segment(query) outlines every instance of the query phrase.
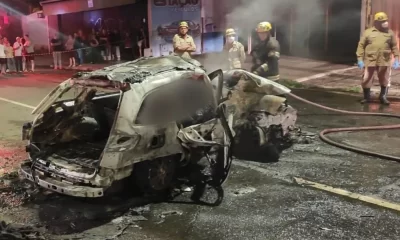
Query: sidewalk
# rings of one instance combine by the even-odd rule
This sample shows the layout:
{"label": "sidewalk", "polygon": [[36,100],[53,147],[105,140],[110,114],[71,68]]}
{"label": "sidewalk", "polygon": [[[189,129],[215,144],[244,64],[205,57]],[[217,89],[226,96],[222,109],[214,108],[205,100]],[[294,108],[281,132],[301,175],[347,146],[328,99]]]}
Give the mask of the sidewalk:
{"label": "sidewalk", "polygon": [[[328,75],[318,78],[300,82],[300,83],[306,87],[317,88],[321,88],[334,91],[338,91],[354,93],[362,93],[362,89],[360,85],[361,82],[362,70],[356,68],[339,73],[328,74]],[[400,70],[392,70],[391,79],[391,85],[387,95],[390,97],[400,97]],[[374,79],[374,83],[371,90],[373,95],[379,95],[380,91],[380,84],[375,73]]]}
{"label": "sidewalk", "polygon": [[[35,65],[38,70],[43,69],[51,69],[54,67],[53,64],[53,59],[52,55],[45,55],[43,56],[39,56],[35,57]],[[92,71],[97,69],[101,69],[108,66],[119,63],[117,62],[109,62],[107,63],[103,63],[95,64],[85,63],[70,70],[79,71]],[[65,69],[69,64],[69,60],[67,56],[66,55],[62,55],[62,64]]]}

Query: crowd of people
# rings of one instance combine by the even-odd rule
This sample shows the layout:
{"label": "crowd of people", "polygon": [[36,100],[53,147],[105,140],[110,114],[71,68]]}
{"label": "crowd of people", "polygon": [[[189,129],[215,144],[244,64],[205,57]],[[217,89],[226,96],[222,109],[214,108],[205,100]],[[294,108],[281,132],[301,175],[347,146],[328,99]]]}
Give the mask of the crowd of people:
{"label": "crowd of people", "polygon": [[80,30],[72,35],[64,35],[59,33],[54,35],[50,42],[52,47],[54,64],[54,69],[62,69],[62,55],[65,54],[69,57],[69,64],[66,68],[72,68],[80,65],[84,63],[100,63],[106,61],[132,60],[143,55],[143,51],[145,47],[146,38],[143,29],[137,35],[125,30],[123,34],[118,30],[112,30],[102,29],[98,31],[93,30],[88,34],[84,34],[82,30]]}
{"label": "crowd of people", "polygon": [[[143,29],[135,33],[125,31],[122,35],[119,30],[112,30],[102,29],[98,31],[93,30],[87,35],[81,30],[73,34],[67,35],[60,33],[55,33],[50,42],[53,59],[53,65],[55,70],[67,68],[74,68],[85,63],[99,63],[107,61],[133,60],[136,58],[143,56],[144,49],[146,46],[146,37]],[[30,39],[28,34],[23,37],[17,37],[14,43],[5,37],[0,36],[0,74],[30,72],[35,72],[35,59],[34,44]],[[63,67],[63,58],[69,58],[69,65]]]}
{"label": "crowd of people", "polygon": [[[33,72],[35,71],[34,50],[34,46],[30,39],[28,34],[23,37],[17,37],[14,43],[10,42],[10,40],[5,37],[0,37],[0,74],[5,74],[11,72],[15,72],[20,73],[29,71]],[[30,63],[30,68],[27,67]]]}

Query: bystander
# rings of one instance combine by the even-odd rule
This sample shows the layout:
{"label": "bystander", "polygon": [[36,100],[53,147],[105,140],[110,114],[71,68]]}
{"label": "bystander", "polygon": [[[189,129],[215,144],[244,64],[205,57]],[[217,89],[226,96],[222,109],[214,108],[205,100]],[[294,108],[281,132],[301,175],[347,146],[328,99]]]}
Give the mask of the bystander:
{"label": "bystander", "polygon": [[5,52],[7,60],[8,73],[9,72],[14,72],[16,71],[15,67],[14,50],[9,41],[5,41],[4,43],[5,47]]}
{"label": "bystander", "polygon": [[83,49],[82,51],[83,45],[83,39],[78,33],[74,33],[74,40],[75,38],[74,45],[74,50],[76,50],[76,58],[77,66],[83,64]]}
{"label": "bystander", "polygon": [[68,68],[74,68],[76,65],[75,54],[77,53],[74,50],[74,43],[75,41],[73,36],[71,35],[69,35],[67,41],[65,45],[65,49],[66,49],[69,60],[69,64]]}
{"label": "bystander", "polygon": [[24,40],[25,38],[25,42],[24,47],[26,51],[26,56],[25,54],[26,62],[26,69],[25,69],[27,72],[27,66],[29,62],[31,65],[31,71],[34,72],[35,70],[35,66],[34,49],[34,43],[30,40],[29,35],[25,35]]}
{"label": "bystander", "polygon": [[0,39],[0,72],[1,74],[5,74],[6,72],[6,62],[5,45],[3,43],[4,40],[2,39]]}
{"label": "bystander", "polygon": [[99,41],[101,54],[104,60],[109,60],[108,56],[109,56],[108,39],[108,37],[106,29],[102,29],[99,35]]}
{"label": "bystander", "polygon": [[97,40],[95,35],[91,34],[89,37],[89,41],[90,49],[88,49],[88,58],[89,62],[93,64],[94,63],[98,63],[101,59],[101,55],[99,52],[98,48],[99,44],[98,40]]}
{"label": "bystander", "polygon": [[53,37],[50,42],[52,47],[53,53],[54,70],[60,69],[61,71],[62,67],[62,58],[63,44],[59,34],[57,32]]}
{"label": "bystander", "polygon": [[110,34],[111,53],[111,60],[115,61],[120,61],[121,59],[120,49],[121,41],[122,41],[121,34],[119,30],[115,29]]}
{"label": "bystander", "polygon": [[22,53],[23,47],[20,36],[19,38],[18,36],[16,39],[16,41],[13,45],[14,53],[15,60],[16,72],[19,73],[23,71],[23,60]]}
{"label": "bystander", "polygon": [[124,57],[123,56],[124,60],[132,61],[133,60],[135,56],[134,55],[133,44],[133,40],[131,35],[130,32],[126,31],[124,37],[124,49],[123,53]]}

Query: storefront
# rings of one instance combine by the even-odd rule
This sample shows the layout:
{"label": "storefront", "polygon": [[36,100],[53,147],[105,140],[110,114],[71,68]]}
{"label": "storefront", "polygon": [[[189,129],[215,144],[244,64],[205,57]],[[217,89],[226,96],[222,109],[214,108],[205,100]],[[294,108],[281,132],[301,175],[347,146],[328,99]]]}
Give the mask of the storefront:
{"label": "storefront", "polygon": [[173,37],[178,31],[179,23],[184,20],[189,24],[189,33],[194,39],[197,49],[197,53],[201,53],[202,26],[201,19],[201,0],[151,0],[150,8],[151,16],[151,35],[151,47],[153,56],[168,55],[173,52],[172,41]]}
{"label": "storefront", "polygon": [[65,1],[47,1],[42,3],[44,15],[56,15],[58,23],[58,31],[59,31],[65,34],[72,34],[81,29],[84,33],[90,33],[93,29],[97,31],[103,28],[109,29],[110,30],[117,29],[121,31],[137,32],[141,29],[143,29],[147,38],[148,34],[148,26],[147,1],[143,0],[115,0],[111,1],[107,0],[69,0]]}

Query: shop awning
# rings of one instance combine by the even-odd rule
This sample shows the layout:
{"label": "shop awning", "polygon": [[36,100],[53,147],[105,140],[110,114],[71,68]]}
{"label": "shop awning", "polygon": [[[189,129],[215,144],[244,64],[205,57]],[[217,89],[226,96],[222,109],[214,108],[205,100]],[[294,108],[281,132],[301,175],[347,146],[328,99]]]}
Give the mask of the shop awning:
{"label": "shop awning", "polygon": [[137,0],[49,0],[41,2],[45,16],[46,15],[55,15],[78,12],[89,11],[106,8],[110,8],[119,6],[123,5],[134,4]]}

